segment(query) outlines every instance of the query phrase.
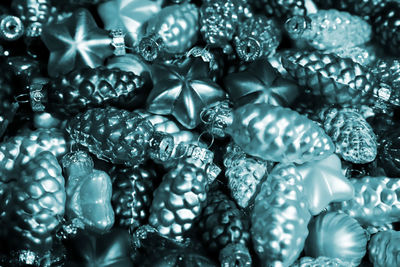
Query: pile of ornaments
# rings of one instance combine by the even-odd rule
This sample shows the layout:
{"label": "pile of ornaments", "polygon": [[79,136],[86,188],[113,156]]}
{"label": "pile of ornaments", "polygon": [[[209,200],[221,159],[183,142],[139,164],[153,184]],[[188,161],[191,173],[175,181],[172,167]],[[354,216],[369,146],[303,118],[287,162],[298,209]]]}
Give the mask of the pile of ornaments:
{"label": "pile of ornaments", "polygon": [[390,0],[116,0],[9,0],[0,4],[0,198],[0,266],[214,266],[233,267],[266,266],[400,266],[400,1]]}

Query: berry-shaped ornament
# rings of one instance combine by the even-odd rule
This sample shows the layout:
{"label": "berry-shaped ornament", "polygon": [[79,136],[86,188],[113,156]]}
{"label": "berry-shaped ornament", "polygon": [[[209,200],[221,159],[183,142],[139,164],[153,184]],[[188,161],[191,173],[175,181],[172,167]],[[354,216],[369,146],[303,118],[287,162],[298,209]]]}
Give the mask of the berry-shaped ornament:
{"label": "berry-shaped ornament", "polygon": [[30,85],[30,101],[33,111],[44,111],[36,109],[44,109],[49,112],[63,118],[71,117],[90,108],[99,107],[110,105],[118,108],[133,109],[141,106],[147,97],[149,89],[142,77],[137,76],[131,72],[128,72],[116,69],[109,69],[101,66],[94,68],[87,67],[75,70],[67,74],[51,80],[43,86],[40,81],[34,82]]}
{"label": "berry-shaped ornament", "polygon": [[63,131],[56,129],[39,129],[34,131],[28,131],[19,135],[10,138],[0,144],[0,180],[4,182],[9,181],[12,177],[11,173],[14,171],[21,171],[27,163],[38,156],[42,151],[49,151],[59,159],[67,152],[67,140]]}
{"label": "berry-shaped ornament", "polygon": [[331,53],[329,54],[316,51],[306,52],[294,51],[282,56],[282,63],[284,67],[300,86],[308,88],[306,92],[319,97],[326,103],[352,106],[362,104],[370,104],[374,102],[373,96],[383,101],[390,101],[390,96],[387,88],[381,88],[376,78],[370,70],[348,58],[343,58]]}
{"label": "berry-shaped ornament", "polygon": [[151,167],[153,167],[148,164],[143,165],[131,168],[124,168],[114,167],[110,173],[112,180],[113,187],[112,198],[112,204],[115,212],[116,220],[116,226],[128,229],[132,234],[134,230],[147,222],[150,208],[153,197],[153,192],[156,188],[157,174]]}
{"label": "berry-shaped ornament", "polygon": [[353,198],[343,202],[332,203],[330,209],[346,213],[359,221],[364,226],[382,226],[388,223],[391,223],[399,221],[400,213],[400,197],[398,197],[400,192],[400,178],[374,177],[367,176],[362,178],[350,178],[349,181],[353,185],[355,193]]}
{"label": "berry-shaped ornament", "polygon": [[122,29],[126,34],[126,44],[129,46],[135,46],[143,36],[144,27],[146,22],[152,17],[155,16],[161,10],[160,1],[142,0],[112,0],[99,5],[97,10],[104,24],[104,28],[107,30],[111,30]]}
{"label": "berry-shaped ornament", "polygon": [[329,135],[336,146],[336,151],[334,152],[338,154],[345,160],[357,164],[363,164],[371,162],[376,159],[377,149],[376,137],[371,127],[361,114],[354,109],[346,108],[342,109],[334,108],[328,108],[320,113],[320,119],[322,122],[322,126],[327,134]]}
{"label": "berry-shaped ornament", "polygon": [[307,257],[303,257],[296,261],[291,267],[346,267],[350,266],[350,262],[345,262],[340,259],[336,258],[332,258],[323,256],[321,256],[317,258]]}
{"label": "berry-shaped ornament", "polygon": [[250,103],[236,109],[233,113],[233,122],[226,130],[232,137],[235,143],[239,145],[245,152],[253,156],[259,157],[262,159],[277,162],[293,162],[301,164],[308,161],[324,159],[333,153],[334,146],[329,136],[314,122],[294,111],[288,108],[278,107],[263,103],[254,104]]}
{"label": "berry-shaped ornament", "polygon": [[400,2],[396,1],[392,1],[385,4],[383,8],[376,14],[373,20],[374,35],[376,40],[391,53],[394,55],[398,55],[400,51],[400,6]]}
{"label": "berry-shaped ornament", "polygon": [[273,55],[280,43],[281,37],[281,33],[276,22],[274,20],[258,14],[257,16],[251,17],[239,24],[237,32],[234,38],[235,49],[240,59],[246,62],[255,60]]}
{"label": "berry-shaped ornament", "polygon": [[400,252],[400,232],[396,231],[383,231],[373,235],[369,243],[368,248],[369,258],[373,265],[377,267],[396,266],[400,266],[399,250]]}
{"label": "berry-shaped ornament", "polygon": [[323,50],[341,47],[351,47],[358,46],[370,41],[372,34],[371,25],[362,19],[347,12],[331,9],[329,10],[320,10],[316,13],[310,14],[307,16],[295,16],[288,19],[285,24],[285,28],[291,38],[298,41],[304,41],[310,46],[316,49]]}
{"label": "berry-shaped ornament", "polygon": [[273,167],[273,163],[269,161],[265,161],[255,157],[246,154],[239,146],[232,142],[227,147],[223,163],[225,167],[225,177],[228,179],[227,184],[231,195],[240,208],[245,208],[252,204],[258,192],[263,181],[267,178],[268,174]]}
{"label": "berry-shaped ornament", "polygon": [[155,131],[151,122],[136,113],[109,107],[105,108],[94,108],[79,114],[68,123],[67,130],[73,140],[82,145],[99,158],[117,164],[124,164],[128,166],[136,166],[141,164],[148,158],[164,161],[170,158],[174,142],[171,135]]}
{"label": "berry-shaped ornament", "polygon": [[255,204],[251,216],[251,232],[254,250],[259,255],[261,266],[289,266],[296,260],[303,249],[304,242],[308,234],[307,225],[312,215],[308,212],[308,204],[304,196],[302,178],[296,170],[295,165],[286,165],[280,164],[273,169],[268,178],[262,185],[261,189],[255,200]]}
{"label": "berry-shaped ornament", "polygon": [[155,64],[152,65],[152,78],[154,86],[147,99],[147,110],[152,113],[160,115],[168,115],[170,114],[176,118],[178,122],[188,129],[194,129],[200,122],[200,112],[206,105],[225,98],[225,93],[218,84],[211,80],[208,73],[209,71],[208,64],[204,62],[199,58],[188,58],[181,65]]}
{"label": "berry-shaped ornament", "polygon": [[290,106],[299,94],[300,88],[294,82],[284,78],[274,69],[267,59],[263,58],[254,61],[243,71],[232,73],[225,76],[224,81],[224,86],[228,93],[230,98],[236,107],[251,103],[267,103],[276,106]]}
{"label": "berry-shaped ornament", "polygon": [[380,144],[379,147],[378,159],[380,164],[384,169],[386,174],[389,177],[400,177],[400,160],[399,162],[400,156],[399,150],[400,142],[400,137],[399,132],[397,127],[383,132],[379,141]]}
{"label": "berry-shaped ornament", "polygon": [[108,231],[114,225],[114,212],[111,205],[112,187],[111,180],[107,173],[94,169],[94,164],[92,159],[86,152],[80,151],[76,151],[65,155],[62,160],[63,169],[68,178],[66,186],[67,199],[66,206],[66,215],[70,221],[76,218],[83,223],[85,229],[103,233]]}
{"label": "berry-shaped ornament", "polygon": [[176,56],[178,54],[182,54],[193,46],[197,42],[199,26],[199,13],[198,8],[193,4],[186,3],[179,5],[173,5],[165,7],[158,13],[147,21],[144,35],[146,36],[139,42],[138,51],[146,61],[153,61],[158,58],[167,58]]}
{"label": "berry-shaped ornament", "polygon": [[13,181],[8,184],[11,197],[6,214],[3,218],[2,227],[6,228],[7,240],[6,245],[12,250],[27,250],[32,252],[35,256],[42,257],[47,257],[55,242],[54,232],[59,225],[65,210],[66,195],[64,185],[64,181],[61,168],[56,158],[52,153],[45,151],[33,158],[26,164],[22,170],[14,172]]}
{"label": "berry-shaped ornament", "polygon": [[81,68],[87,66],[93,68],[102,65],[105,58],[113,54],[112,39],[106,30],[98,28],[94,19],[88,10],[82,8],[74,11],[73,15],[59,23],[54,22],[45,27],[41,36],[42,40],[50,52],[50,56],[48,64],[48,72],[51,77],[54,77],[65,74],[77,68]]}
{"label": "berry-shaped ornament", "polygon": [[305,245],[305,253],[307,256],[318,257],[323,256],[337,258],[350,263],[350,266],[359,266],[360,263],[366,252],[367,240],[367,236],[366,232],[355,219],[345,214],[334,212],[330,212],[326,213],[323,213],[313,218],[308,226],[309,232]]}
{"label": "berry-shaped ornament", "polygon": [[221,265],[222,266],[251,266],[252,259],[248,250],[249,238],[250,238],[248,221],[246,221],[245,217],[237,207],[235,203],[231,200],[222,192],[218,190],[209,193],[206,206],[204,207],[200,222],[199,223],[199,229],[204,245],[207,246],[210,252],[218,253]]}
{"label": "berry-shaped ornament", "polygon": [[283,21],[288,18],[296,15],[303,16],[307,14],[306,4],[307,0],[253,0],[249,0],[250,4],[255,6],[257,8],[262,10],[266,14],[264,15],[271,16],[279,18],[278,19]]}
{"label": "berry-shaped ornament", "polygon": [[106,67],[110,69],[114,69],[116,68],[122,71],[129,72],[133,72],[136,76],[140,76],[144,79],[146,84],[152,84],[150,77],[150,69],[149,65],[143,58],[138,55],[134,54],[126,54],[124,55],[108,57],[106,63]]}

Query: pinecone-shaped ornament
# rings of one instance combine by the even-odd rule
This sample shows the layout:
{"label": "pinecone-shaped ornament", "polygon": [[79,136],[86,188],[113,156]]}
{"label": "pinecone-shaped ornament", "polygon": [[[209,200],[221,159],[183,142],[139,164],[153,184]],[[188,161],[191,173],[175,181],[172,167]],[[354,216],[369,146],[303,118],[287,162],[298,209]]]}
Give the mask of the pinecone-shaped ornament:
{"label": "pinecone-shaped ornament", "polygon": [[273,163],[269,161],[265,161],[255,157],[246,154],[239,146],[232,142],[227,147],[224,157],[225,175],[228,180],[227,183],[232,197],[241,208],[245,208],[251,205],[264,179],[266,179],[270,170],[272,169]]}
{"label": "pinecone-shaped ornament", "polygon": [[400,178],[376,177],[371,177],[367,176],[362,178],[350,178],[349,181],[353,184],[354,190],[354,196],[352,199],[342,202],[336,202],[331,204],[330,209],[344,212],[358,220],[363,226],[379,226],[398,221],[400,216],[400,198],[398,197],[400,194]]}
{"label": "pinecone-shaped ornament", "polygon": [[181,54],[192,47],[197,42],[199,26],[199,9],[193,4],[186,3],[179,5],[173,5],[165,7],[161,11],[146,22],[147,26],[145,30],[145,37],[140,41],[138,49],[143,58],[148,61],[152,61],[160,57],[172,57],[177,54]]}
{"label": "pinecone-shaped ornament", "polygon": [[398,55],[400,52],[400,2],[396,1],[386,3],[382,9],[377,13],[373,20],[374,35],[376,40],[383,46],[389,50],[393,55]]}
{"label": "pinecone-shaped ornament", "polygon": [[331,258],[323,256],[321,256],[317,258],[307,257],[303,257],[301,258],[292,265],[290,266],[293,267],[347,267],[351,265],[351,263],[347,262],[345,262],[337,258]]}
{"label": "pinecone-shaped ornament", "polygon": [[191,163],[183,161],[165,175],[162,182],[154,192],[152,204],[150,210],[149,224],[156,229],[163,235],[178,239],[182,239],[184,235],[194,224],[196,219],[200,216],[206,200],[207,194],[206,185],[207,187],[207,176],[203,168],[201,168]]}
{"label": "pinecone-shaped ornament", "polygon": [[156,172],[148,164],[130,168],[120,168],[116,167],[111,171],[111,175],[113,187],[112,198],[112,202],[115,213],[117,226],[129,229],[132,233],[137,228],[147,222],[150,208],[153,197],[153,192],[156,186],[157,176]]}
{"label": "pinecone-shaped ornament", "polygon": [[324,159],[333,153],[334,146],[329,136],[325,134],[324,130],[311,120],[290,109],[262,103],[258,104],[247,104],[235,110],[233,122],[227,129],[236,144],[237,144],[247,153],[265,160],[276,162],[294,162],[300,164],[308,161]]}
{"label": "pinecone-shaped ornament", "polygon": [[173,144],[173,139],[170,135],[154,131],[154,128],[151,122],[136,113],[109,107],[105,108],[94,108],[79,114],[68,123],[67,130],[73,140],[86,147],[95,155],[99,158],[117,164],[124,164],[128,166],[134,166],[142,164],[145,159],[149,158],[157,159],[162,161],[168,159],[171,155]]}
{"label": "pinecone-shaped ornament", "polygon": [[75,70],[69,73],[51,81],[44,86],[43,89],[35,84],[31,85],[31,97],[36,96],[35,91],[42,92],[43,99],[38,99],[47,111],[65,118],[73,116],[90,108],[99,107],[109,105],[126,109],[133,109],[141,106],[146,99],[148,92],[143,78],[135,75],[134,73],[115,69],[110,69],[103,67],[86,68]]}
{"label": "pinecone-shaped ornament", "polygon": [[302,178],[293,165],[281,165],[275,167],[267,179],[262,185],[261,190],[255,200],[255,204],[251,218],[251,232],[254,250],[258,254],[262,266],[289,266],[296,260],[303,249],[308,232],[307,225],[311,218],[307,202],[304,196],[303,189]]}
{"label": "pinecone-shaped ornament", "polygon": [[250,3],[255,6],[255,7],[264,11],[265,15],[270,16],[276,17],[283,21],[289,17],[296,15],[305,16],[307,11],[305,4],[306,0],[260,0],[250,0]]}
{"label": "pinecone-shaped ornament", "polygon": [[286,29],[292,39],[300,41],[304,41],[310,46],[319,50],[323,50],[341,47],[351,47],[358,46],[367,42],[370,41],[372,34],[371,26],[364,20],[347,12],[332,9],[328,10],[321,10],[308,16],[295,16],[288,19],[285,24]]}
{"label": "pinecone-shaped ornament", "polygon": [[61,168],[55,156],[51,152],[45,151],[32,158],[19,173],[17,170],[14,174],[14,179],[9,185],[9,192],[12,196],[2,224],[7,230],[7,245],[14,250],[30,250],[39,255],[43,255],[51,249],[55,240],[54,236],[54,232],[60,223],[60,221],[64,214],[65,208],[66,196]]}
{"label": "pinecone-shaped ornament", "polygon": [[373,265],[375,267],[400,266],[400,260],[399,256],[400,246],[400,232],[396,231],[384,231],[373,235],[369,243],[368,249],[369,253],[369,258]]}
{"label": "pinecone-shaped ornament", "polygon": [[341,58],[333,53],[327,54],[316,51],[306,52],[297,52],[288,52],[286,56],[282,56],[282,64],[288,72],[297,82],[301,86],[309,88],[306,92],[319,97],[328,104],[335,104],[352,106],[362,104],[370,104],[374,101],[373,96],[383,100],[389,100],[387,95],[386,97],[387,89],[380,87],[376,78],[368,69],[348,58]]}
{"label": "pinecone-shaped ornament", "polygon": [[40,129],[33,131],[28,131],[20,135],[12,137],[0,144],[0,181],[9,181],[12,177],[10,176],[12,171],[18,171],[18,168],[24,168],[23,166],[31,160],[38,156],[38,154],[44,151],[49,151],[59,159],[67,152],[67,140],[62,130],[54,129]]}
{"label": "pinecone-shaped ornament", "polygon": [[399,150],[400,142],[400,137],[399,132],[397,127],[385,131],[381,134],[379,142],[380,143],[379,148],[378,158],[380,165],[384,168],[385,172],[388,177],[400,177],[400,160],[399,162],[400,156]]}
{"label": "pinecone-shaped ornament", "polygon": [[328,108],[320,113],[320,119],[322,122],[322,126],[327,134],[329,135],[336,146],[336,150],[335,153],[339,154],[344,160],[358,164],[364,164],[374,161],[377,154],[377,148],[376,137],[371,127],[361,114],[355,110],[347,108],[342,109],[332,108]]}
{"label": "pinecone-shaped ornament", "polygon": [[279,28],[275,21],[271,19],[264,16],[258,15],[247,19],[238,25],[237,33],[234,39],[235,48],[238,55],[241,60],[246,61],[254,61],[262,57],[266,57],[274,54],[276,49],[279,45],[281,38],[281,33]]}
{"label": "pinecone-shaped ornament", "polygon": [[[203,243],[207,246],[209,250],[220,255],[220,260],[224,260],[224,262],[221,261],[221,266],[234,266],[235,260],[237,261],[237,266],[251,266],[251,258],[247,248],[249,241],[249,225],[244,216],[233,201],[228,198],[225,194],[218,190],[212,192],[208,195],[207,204],[204,208],[201,219],[199,223],[199,231],[200,231]],[[227,247],[228,245],[235,246],[239,246],[247,250],[248,258],[244,257],[243,252],[236,255],[224,255],[224,250],[234,252]]]}

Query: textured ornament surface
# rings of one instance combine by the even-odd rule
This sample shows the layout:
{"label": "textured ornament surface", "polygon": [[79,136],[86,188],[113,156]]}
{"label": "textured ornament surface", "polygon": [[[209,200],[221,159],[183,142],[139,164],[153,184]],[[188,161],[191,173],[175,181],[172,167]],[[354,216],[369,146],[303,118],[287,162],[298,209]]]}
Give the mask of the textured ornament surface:
{"label": "textured ornament surface", "polygon": [[323,160],[307,162],[307,163],[297,166],[297,170],[303,178],[304,192],[309,204],[309,208],[312,215],[317,215],[332,202],[342,201],[351,199],[354,195],[354,189],[352,184],[342,173],[341,162],[339,158],[336,154],[332,154],[332,155]]}
{"label": "textured ornament surface", "polygon": [[391,1],[393,2],[386,3],[382,9],[377,13],[373,20],[373,23],[375,38],[379,43],[390,51],[394,55],[398,55],[400,51],[400,2],[396,1]]}
{"label": "textured ornament surface", "polygon": [[369,258],[373,265],[377,267],[396,266],[400,266],[399,250],[400,252],[400,232],[396,231],[383,231],[373,235],[369,243],[368,250],[369,254]]}
{"label": "textured ornament surface", "polygon": [[88,10],[84,9],[79,9],[74,12],[72,16],[57,24],[53,23],[44,28],[43,32],[41,37],[44,43],[50,51],[50,56],[48,64],[48,72],[50,76],[55,77],[69,72],[76,68],[79,68],[87,66],[93,68],[102,65],[105,58],[113,54],[113,52],[111,44],[112,40],[106,30],[98,28],[94,19]]}
{"label": "textured ornament surface", "polygon": [[344,261],[351,263],[351,266],[358,266],[360,263],[366,252],[367,240],[367,235],[365,231],[355,219],[347,215],[334,212],[329,212],[327,213],[323,213],[312,219],[308,227],[309,233],[305,245],[305,251],[306,255],[314,257],[325,256],[335,258],[339,258]]}
{"label": "textured ornament surface", "polygon": [[334,152],[334,146],[331,140],[317,124],[296,112],[287,108],[272,106],[268,104],[247,104],[235,110],[233,123],[227,130],[230,134],[235,142],[248,154],[262,158],[262,159],[277,162],[288,162],[303,163],[308,161],[322,159],[327,157]]}
{"label": "textured ornament surface", "polygon": [[195,128],[200,122],[200,111],[208,104],[224,99],[225,94],[218,84],[214,82],[209,78],[208,71],[208,64],[197,58],[195,59],[187,59],[182,66],[154,64],[152,66],[152,74],[154,87],[147,99],[147,110],[152,113],[162,115],[172,115],[185,127],[189,129]]}
{"label": "textured ornament surface", "polygon": [[372,34],[371,26],[365,21],[359,17],[346,12],[331,9],[329,10],[319,10],[317,13],[311,14],[306,18],[299,16],[292,17],[286,22],[285,26],[291,38],[298,40],[307,42],[311,46],[316,49],[323,50],[341,47],[349,47],[358,46],[367,42],[370,41]]}
{"label": "textured ornament surface", "polygon": [[252,203],[257,192],[259,191],[262,181],[267,177],[268,173],[272,168],[272,162],[265,161],[255,157],[248,155],[237,145],[232,142],[227,147],[224,157],[225,175],[228,180],[228,186],[232,197],[241,208],[245,208]]}
{"label": "textured ornament surface", "polygon": [[156,15],[161,9],[160,3],[155,1],[145,0],[112,0],[99,5],[97,8],[99,14],[104,24],[104,28],[107,30],[112,30],[121,29],[128,35],[124,38],[127,40],[127,45],[132,46],[137,44],[143,36],[144,30],[144,26],[148,19]]}
{"label": "textured ornament surface", "polygon": [[299,15],[301,16],[306,15],[306,11],[305,0],[250,0],[250,3],[254,5],[264,11],[267,16],[273,16],[283,20],[295,15]]}
{"label": "textured ornament surface", "polygon": [[150,208],[153,197],[153,192],[155,188],[156,172],[147,166],[146,165],[133,168],[116,168],[112,170],[111,175],[113,185],[112,202],[116,217],[116,224],[120,227],[126,228],[132,231],[141,225],[145,224],[147,222]]}
{"label": "textured ornament surface", "polygon": [[369,226],[382,226],[387,223],[397,222],[400,217],[400,178],[374,177],[367,176],[362,178],[350,178],[349,180],[353,185],[355,192],[355,194],[353,198],[343,202],[333,203],[330,209],[344,212],[358,220],[362,225]]}
{"label": "textured ornament surface", "polygon": [[47,92],[48,101],[45,105],[49,111],[66,116],[72,116],[87,109],[107,105],[116,106],[114,107],[132,109],[142,105],[147,96],[146,88],[144,88],[144,80],[132,73],[115,69],[108,69],[104,67],[98,67],[96,68],[84,68],[75,70],[48,83],[44,88]]}
{"label": "textured ornament surface", "polygon": [[246,70],[229,74],[224,79],[224,85],[229,95],[230,99],[234,102],[235,106],[239,106],[251,103],[267,103],[276,106],[289,106],[299,94],[300,89],[295,83],[286,79],[282,78],[280,74],[271,66],[267,59],[259,59],[250,64]]}
{"label": "textured ornament surface", "polygon": [[30,160],[24,167],[19,174],[18,180],[14,183],[11,189],[12,200],[9,206],[8,215],[5,219],[3,227],[8,227],[11,238],[7,239],[11,248],[32,250],[38,253],[44,253],[52,248],[53,240],[53,234],[60,222],[60,218],[64,216],[66,196],[64,185],[64,179],[62,175],[61,168],[56,158],[51,152],[45,151]]}
{"label": "textured ornament surface", "polygon": [[58,158],[61,158],[67,151],[67,143],[63,131],[56,129],[39,129],[34,131],[28,131],[22,134],[10,138],[0,144],[0,180],[5,181],[17,178],[12,172],[14,170],[18,171],[18,168],[20,168],[43,151],[49,151]]}
{"label": "textured ornament surface", "polygon": [[169,54],[173,56],[177,54],[182,53],[189,49],[197,42],[199,26],[199,13],[198,8],[193,4],[185,3],[180,5],[173,5],[163,8],[159,13],[148,20],[146,24],[145,35],[146,37],[142,39],[139,45],[139,53],[147,60],[151,61],[159,56],[159,52]]}
{"label": "textured ornament surface", "polygon": [[[380,139],[380,143],[378,157],[380,164],[384,168],[385,172],[388,177],[400,177],[400,155],[399,151],[400,143],[400,136],[397,127],[387,130],[383,132]],[[390,123],[394,120],[390,119]]]}
{"label": "textured ornament surface", "polygon": [[84,224],[85,229],[103,233],[111,229],[114,223],[114,212],[111,205],[112,187],[111,180],[107,173],[99,170],[93,169],[93,161],[87,153],[82,151],[78,151],[65,155],[62,161],[64,170],[68,176],[66,187],[67,198],[66,207],[66,215],[71,220],[77,219]]}
{"label": "textured ornament surface", "polygon": [[192,227],[196,219],[200,216],[206,200],[207,194],[206,190],[207,180],[206,174],[202,168],[199,168],[192,164],[182,163],[175,168],[168,172],[163,178],[163,180],[159,187],[154,191],[152,204],[150,210],[149,224],[158,230],[162,234],[177,239],[181,239],[186,231]]}
{"label": "textured ornament surface", "polygon": [[346,267],[350,266],[350,262],[345,262],[337,258],[332,258],[321,256],[317,258],[306,257],[302,257],[291,266],[292,267]]}
{"label": "textured ornament surface", "polygon": [[110,107],[105,108],[96,108],[90,109],[83,113],[79,114],[69,122],[67,129],[72,139],[78,143],[88,148],[90,152],[97,156],[98,158],[109,161],[115,164],[124,164],[128,166],[133,166],[138,165],[144,161],[148,144],[154,132],[154,127],[149,121],[143,118],[138,114]]}
{"label": "textured ornament surface", "polygon": [[344,160],[358,164],[363,164],[371,162],[376,158],[377,152],[377,148],[376,137],[371,127],[360,113],[355,110],[349,109],[345,109],[329,108],[320,113],[320,118],[322,122],[322,126],[335,144],[336,146],[336,153],[340,155]]}
{"label": "textured ornament surface", "polygon": [[380,82],[387,85],[389,92],[390,96],[389,102],[397,106],[400,106],[400,60],[396,59],[379,59],[376,63],[372,65],[372,73],[378,78]]}
{"label": "textured ornament surface", "polygon": [[277,25],[273,20],[268,18],[264,16],[259,15],[257,16],[251,17],[239,24],[237,32],[234,40],[236,51],[240,59],[244,61],[253,61],[259,59],[263,57],[267,57],[273,55],[275,51],[280,44],[281,34],[280,30]]}
{"label": "textured ornament surface", "polygon": [[372,102],[371,97],[377,90],[378,87],[375,76],[361,65],[348,58],[341,58],[334,54],[325,54],[315,51],[313,52],[292,52],[287,55],[282,57],[282,64],[291,76],[296,80],[299,85],[309,88],[309,93],[316,96],[320,96],[326,102],[330,104],[353,105]]}
{"label": "textured ornament surface", "polygon": [[273,170],[266,181],[263,184],[260,192],[255,199],[255,205],[252,212],[251,221],[252,222],[251,231],[253,246],[260,259],[262,266],[290,266],[297,258],[303,249],[304,242],[308,234],[307,225],[311,217],[308,208],[307,200],[304,198],[302,178],[293,165],[278,165]]}

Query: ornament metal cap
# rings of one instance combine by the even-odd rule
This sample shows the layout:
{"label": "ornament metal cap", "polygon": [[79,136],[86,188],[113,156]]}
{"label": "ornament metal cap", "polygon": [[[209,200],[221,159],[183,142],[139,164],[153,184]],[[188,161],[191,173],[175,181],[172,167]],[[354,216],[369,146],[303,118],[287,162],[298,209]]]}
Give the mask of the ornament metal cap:
{"label": "ornament metal cap", "polygon": [[248,248],[244,245],[240,243],[230,243],[220,251],[219,256],[219,261],[221,262],[221,266],[224,267],[234,267],[238,266],[245,267],[251,267],[252,265],[252,260]]}
{"label": "ornament metal cap", "polygon": [[248,37],[248,38],[244,40],[240,40],[239,38],[235,38],[235,43],[236,51],[240,59],[246,62],[251,61],[253,61],[260,57],[262,52],[262,46],[260,42],[256,39],[253,37]]}
{"label": "ornament metal cap", "polygon": [[86,174],[92,172],[92,171],[94,167],[94,163],[92,159],[89,154],[83,151],[79,150],[77,151],[71,152],[65,155],[62,159],[62,164],[63,168],[67,175],[68,176],[77,175],[81,176]]}
{"label": "ornament metal cap", "polygon": [[225,137],[226,133],[225,134],[225,129],[231,125],[233,121],[233,109],[231,108],[231,104],[228,99],[223,101],[219,101],[211,104],[207,106],[201,111],[200,116],[201,121],[204,123],[208,131],[213,135],[220,137]]}
{"label": "ornament metal cap", "polygon": [[293,39],[296,39],[306,31],[311,29],[311,20],[312,19],[307,16],[298,16],[298,15],[290,18],[286,21],[284,26],[286,30]]}
{"label": "ornament metal cap", "polygon": [[125,38],[125,35],[122,29],[116,29],[110,31],[110,35],[112,39],[112,41],[111,45],[115,48],[114,53],[114,55],[118,56],[122,56],[126,54]]}
{"label": "ornament metal cap", "polygon": [[0,38],[6,41],[14,41],[20,38],[24,33],[24,26],[20,18],[10,15],[2,15],[0,18]]}
{"label": "ornament metal cap", "polygon": [[147,61],[153,61],[159,57],[160,52],[163,45],[163,40],[155,35],[154,34],[143,38],[140,42],[138,47],[139,51],[138,51],[141,56]]}
{"label": "ornament metal cap", "polygon": [[150,158],[154,160],[158,160],[163,162],[168,160],[171,156],[174,146],[174,140],[172,135],[158,131],[157,131],[153,134],[152,138],[149,143],[149,148]]}

